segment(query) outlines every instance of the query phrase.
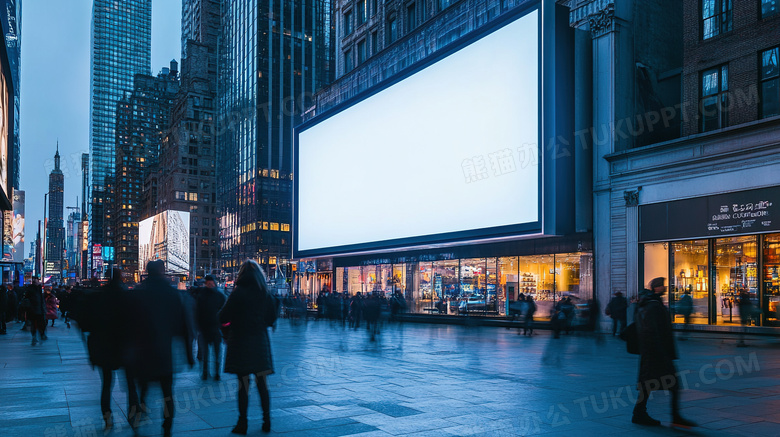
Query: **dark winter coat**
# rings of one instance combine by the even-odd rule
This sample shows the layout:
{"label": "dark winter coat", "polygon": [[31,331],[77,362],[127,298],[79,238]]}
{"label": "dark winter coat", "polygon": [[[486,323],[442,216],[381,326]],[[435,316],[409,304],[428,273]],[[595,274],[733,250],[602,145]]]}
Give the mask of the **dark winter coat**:
{"label": "dark winter coat", "polygon": [[226,301],[225,295],[217,288],[202,287],[195,296],[196,306],[196,319],[199,332],[207,342],[217,341],[221,339],[220,326],[218,315],[219,311],[224,305]]}
{"label": "dark winter coat", "polygon": [[121,283],[108,284],[97,291],[91,292],[84,297],[82,315],[79,325],[84,332],[88,332],[87,345],[91,363],[96,366],[114,370],[119,368],[122,364],[122,354],[126,338],[123,334],[123,328],[127,322],[126,304],[128,296],[127,291]]}
{"label": "dark winter coat", "polygon": [[619,296],[614,296],[608,304],[609,315],[612,319],[625,320],[627,317],[628,300],[623,296],[621,295]]}
{"label": "dark winter coat", "polygon": [[219,321],[223,324],[230,323],[230,333],[227,339],[227,346],[225,362],[225,372],[240,375],[259,374],[268,374],[273,373],[272,356],[268,331],[268,327],[273,323],[266,316],[269,306],[277,307],[273,296],[255,287],[237,285],[222,309],[219,313]]}
{"label": "dark winter coat", "polygon": [[129,319],[126,329],[127,335],[127,343],[124,353],[124,361],[128,369],[141,380],[155,381],[173,374],[173,353],[172,349],[174,337],[180,337],[184,339],[187,361],[193,365],[191,330],[179,290],[173,287],[164,276],[150,276],[128,294],[126,309]]}
{"label": "dark winter coat", "polygon": [[666,384],[674,380],[676,372],[673,360],[678,359],[672,329],[670,314],[659,295],[645,289],[642,295],[635,314],[635,321],[637,328],[640,356],[640,361],[638,382],[642,384],[651,383],[650,386],[658,386]]}
{"label": "dark winter coat", "polygon": [[14,291],[8,291],[7,296],[7,301],[6,308],[7,320],[14,320],[17,315],[18,304],[17,295]]}
{"label": "dark winter coat", "polygon": [[9,301],[9,294],[6,288],[3,286],[0,290],[0,310],[4,314],[8,313]]}
{"label": "dark winter coat", "polygon": [[45,314],[45,307],[44,300],[41,287],[31,284],[27,286],[26,285],[23,299],[29,299],[31,306],[26,310],[28,317],[37,316],[41,316]]}

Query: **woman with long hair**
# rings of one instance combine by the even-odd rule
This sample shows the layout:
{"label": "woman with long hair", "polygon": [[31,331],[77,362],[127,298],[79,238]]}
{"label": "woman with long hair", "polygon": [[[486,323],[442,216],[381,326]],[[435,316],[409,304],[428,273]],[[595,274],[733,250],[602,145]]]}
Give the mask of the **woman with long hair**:
{"label": "woman with long hair", "polygon": [[229,329],[225,362],[225,372],[236,374],[239,380],[238,397],[239,420],[232,432],[238,434],[246,434],[248,427],[247,415],[249,387],[253,376],[258,387],[263,413],[263,432],[270,432],[270,399],[266,377],[273,372],[273,367],[268,328],[275,322],[278,309],[275,298],[269,291],[263,270],[256,262],[248,260],[240,268],[234,289],[218,316],[222,325],[229,324]]}

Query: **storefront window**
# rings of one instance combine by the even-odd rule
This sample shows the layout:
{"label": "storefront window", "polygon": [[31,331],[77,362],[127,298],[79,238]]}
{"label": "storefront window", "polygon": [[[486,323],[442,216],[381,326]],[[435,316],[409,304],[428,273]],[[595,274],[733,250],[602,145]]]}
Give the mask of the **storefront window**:
{"label": "storefront window", "polygon": [[327,285],[339,292],[345,292],[351,296],[360,293],[382,292],[388,297],[397,292],[401,293],[407,301],[408,311],[412,313],[497,316],[510,314],[511,303],[526,295],[532,296],[537,303],[536,320],[549,319],[555,301],[562,296],[571,296],[576,304],[585,304],[592,296],[592,253],[573,253],[569,254],[490,258],[473,258],[397,264],[388,264],[335,268],[334,282],[324,275],[318,283],[315,274],[310,274],[311,280],[319,285]]}
{"label": "storefront window", "polygon": [[395,264],[392,268],[392,281],[393,293],[400,292],[403,294],[406,288],[406,264]]}
{"label": "storefront window", "polygon": [[419,263],[418,270],[417,268],[418,275],[416,279],[416,285],[414,294],[415,306],[415,312],[423,312],[425,308],[430,312],[434,307],[434,303],[439,300],[439,295],[434,295],[433,286],[433,272],[432,263]]}
{"label": "storefront window", "polygon": [[671,244],[671,262],[674,281],[669,280],[669,302],[676,323],[684,323],[687,311],[684,306],[679,308],[674,304],[680,301],[684,296],[689,295],[692,301],[692,306],[689,318],[689,323],[702,324],[709,323],[709,300],[708,267],[708,240],[689,240],[691,241],[675,242]]}
{"label": "storefront window", "polygon": [[503,314],[503,308],[504,302],[503,295],[497,292],[497,258],[488,258],[486,261],[486,290],[487,302],[494,302],[489,311],[495,312],[499,314]]}
{"label": "storefront window", "polygon": [[458,260],[450,260],[448,261],[438,261],[433,263],[433,286],[435,294],[438,298],[440,311],[447,314],[452,314],[456,312],[460,290],[458,280]]}
{"label": "storefront window", "polygon": [[763,284],[764,284],[762,308],[763,314],[763,324],[767,326],[780,326],[780,319],[777,314],[780,309],[780,234],[771,234],[763,237]]}
{"label": "storefront window", "polygon": [[[502,296],[505,303],[505,306],[517,300],[519,293],[518,268],[518,261],[517,257],[504,257],[498,259],[498,293]],[[503,311],[507,311],[505,307]]]}
{"label": "storefront window", "polygon": [[716,314],[715,324],[739,324],[742,320],[738,305],[741,296],[746,294],[754,304],[758,303],[757,247],[757,238],[753,236],[718,238],[715,244],[715,254],[713,296],[712,307]]}
{"label": "storefront window", "polygon": [[555,280],[554,255],[537,255],[537,256],[518,257],[519,275],[519,293],[532,296],[536,302],[537,310],[534,316],[535,320],[549,320],[551,314],[553,309],[556,297],[554,280]]}
{"label": "storefront window", "polygon": [[389,298],[393,291],[393,270],[391,264],[383,264],[378,266],[378,275],[377,292],[382,293],[385,297]]}
{"label": "storefront window", "polygon": [[[652,243],[644,245],[644,274],[642,280],[642,284],[640,288],[649,288],[649,282],[656,277],[661,277],[668,278],[669,274],[669,258],[668,243]],[[638,298],[638,295],[627,296],[630,301]],[[625,294],[627,290],[612,290],[613,293],[619,291]],[[668,293],[664,296],[664,300],[668,305]],[[671,281],[667,279],[667,284]],[[673,287],[670,283],[670,289]]]}

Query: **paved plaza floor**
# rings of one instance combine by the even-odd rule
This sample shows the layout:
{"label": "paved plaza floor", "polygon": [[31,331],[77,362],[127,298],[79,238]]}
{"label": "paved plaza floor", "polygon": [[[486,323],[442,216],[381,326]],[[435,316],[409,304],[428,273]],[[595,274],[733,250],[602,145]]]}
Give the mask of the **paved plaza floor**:
{"label": "paved plaza floor", "polygon": [[[554,339],[545,330],[529,338],[508,329],[419,324],[385,325],[377,341],[372,342],[364,328],[356,331],[325,321],[294,324],[289,320],[281,320],[272,336],[276,374],[269,377],[272,403],[272,436],[491,436],[546,435],[602,436],[615,435],[739,435],[762,436],[780,435],[780,342],[772,338],[750,338],[746,348],[735,348],[736,338],[703,334],[678,343],[681,359],[677,362],[683,384],[683,414],[702,426],[692,431],[670,429],[669,396],[657,392],[649,404],[649,413],[664,423],[662,427],[648,428],[630,424],[638,357],[626,354],[624,343],[610,336],[574,335]],[[0,337],[0,436],[90,437],[103,435],[99,403],[100,377],[90,366],[79,331],[59,324],[49,330],[49,340],[33,347],[28,332],[21,332],[19,323],[9,325],[9,335]],[[237,417],[235,376],[225,374],[222,381],[200,381],[198,365],[193,370],[183,365],[175,378],[175,435],[200,436],[229,436]],[[121,374],[113,390],[114,436],[132,436],[127,424],[124,378]],[[152,409],[149,420],[140,428],[140,435],[161,435],[160,390],[152,390],[148,399]],[[261,435],[262,415],[256,390],[250,393],[249,435]]]}

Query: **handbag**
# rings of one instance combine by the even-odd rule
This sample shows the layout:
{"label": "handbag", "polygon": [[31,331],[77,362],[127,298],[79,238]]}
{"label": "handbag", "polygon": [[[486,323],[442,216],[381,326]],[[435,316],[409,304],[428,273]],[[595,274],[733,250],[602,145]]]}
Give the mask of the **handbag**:
{"label": "handbag", "polygon": [[620,335],[620,338],[626,342],[626,348],[628,353],[637,355],[640,354],[639,347],[638,335],[638,331],[635,323],[631,323],[626,327]]}

